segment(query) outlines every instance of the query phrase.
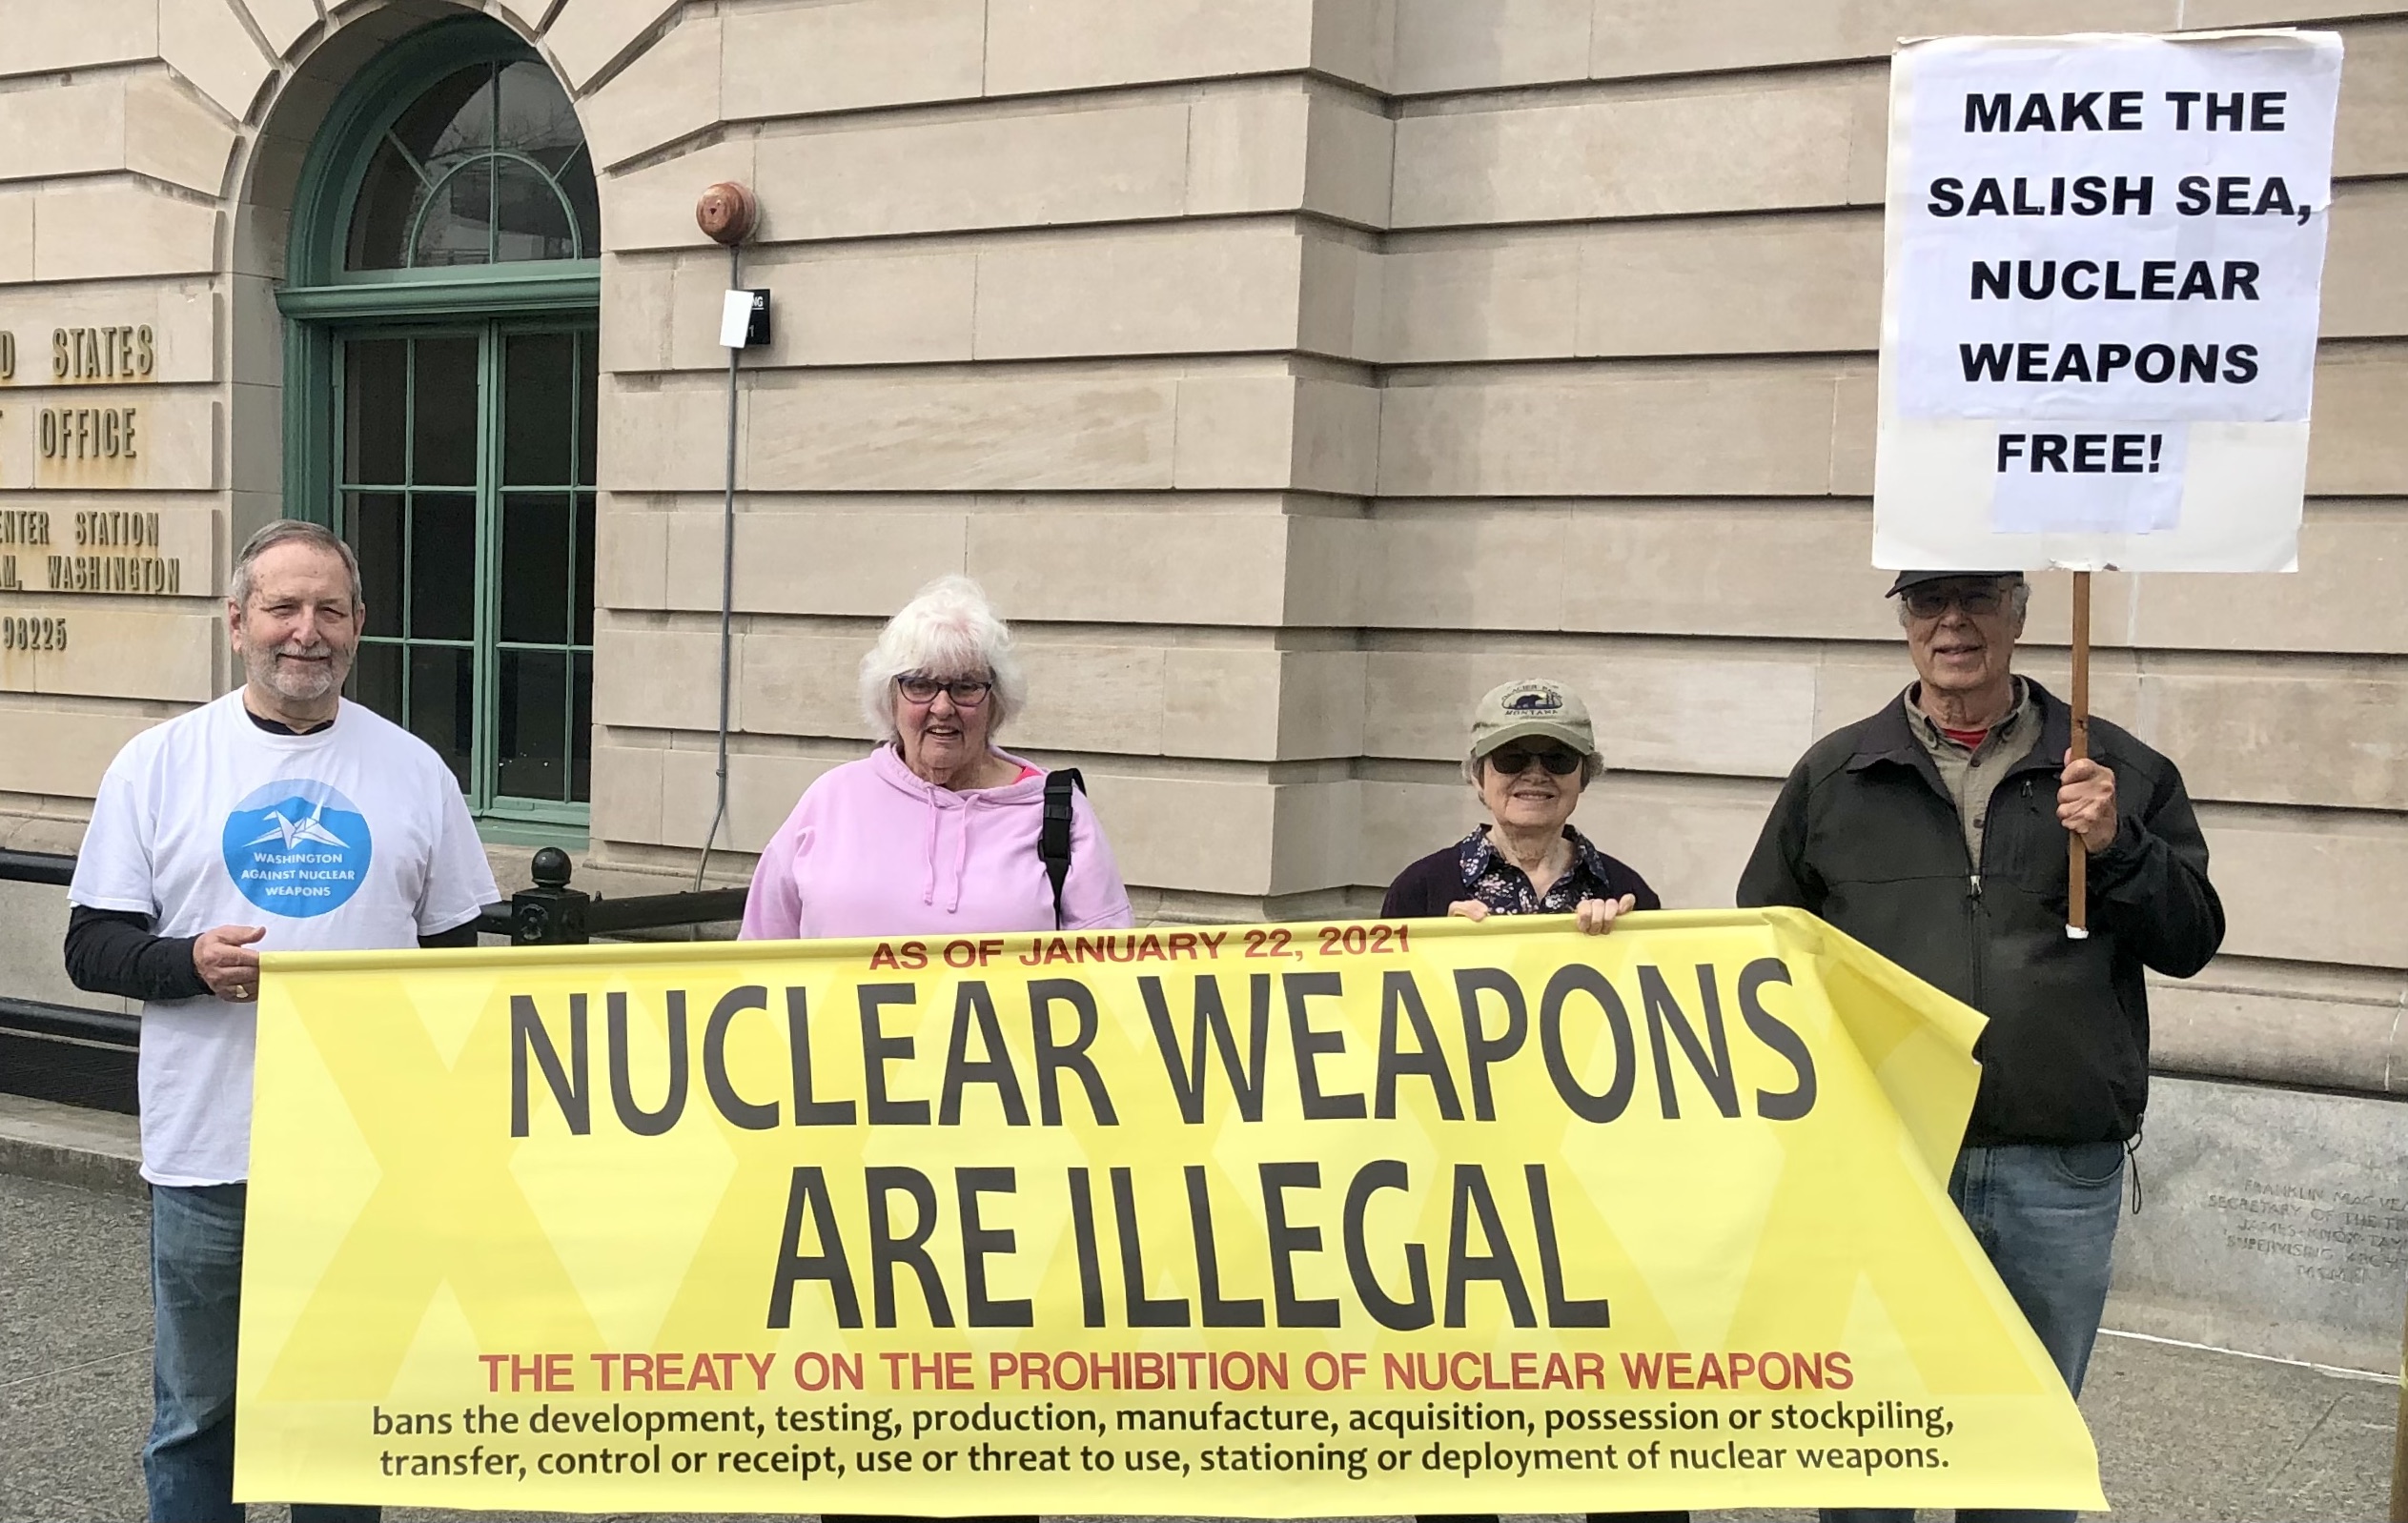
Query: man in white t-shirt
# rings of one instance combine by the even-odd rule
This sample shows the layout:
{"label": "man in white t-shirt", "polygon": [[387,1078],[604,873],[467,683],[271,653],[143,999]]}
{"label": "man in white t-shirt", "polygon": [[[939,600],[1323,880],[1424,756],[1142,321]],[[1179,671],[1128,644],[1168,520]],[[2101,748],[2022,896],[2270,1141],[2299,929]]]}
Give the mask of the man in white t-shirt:
{"label": "man in white t-shirt", "polygon": [[[104,776],[71,885],[66,964],[79,987],[143,1000],[139,1069],[144,1178],[151,1183],[155,1415],[143,1453],[153,1523],[212,1523],[245,1515],[232,1499],[236,1343],[260,952],[476,944],[475,919],[499,895],[454,774],[430,747],[372,711],[339,698],[363,622],[359,573],[351,548],[319,525],[282,519],[255,534],[236,558],[228,607],[229,639],[247,674],[244,687],[134,738]],[[296,1504],[296,1522],[377,1517],[376,1508]]]}

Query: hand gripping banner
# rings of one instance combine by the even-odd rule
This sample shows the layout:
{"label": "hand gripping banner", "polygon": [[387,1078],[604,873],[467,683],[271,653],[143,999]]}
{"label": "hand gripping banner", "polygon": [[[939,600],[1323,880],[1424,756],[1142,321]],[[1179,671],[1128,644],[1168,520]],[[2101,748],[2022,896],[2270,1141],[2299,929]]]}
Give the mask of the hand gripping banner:
{"label": "hand gripping banner", "polygon": [[240,1354],[238,1496],[517,1510],[1309,1515],[1788,1506],[2103,1508],[2093,1449],[2069,1393],[1945,1194],[1974,1089],[1979,1016],[1806,915],[1779,910],[1642,915],[1595,939],[1564,918],[1177,929],[968,939],[268,956],[262,992]]}

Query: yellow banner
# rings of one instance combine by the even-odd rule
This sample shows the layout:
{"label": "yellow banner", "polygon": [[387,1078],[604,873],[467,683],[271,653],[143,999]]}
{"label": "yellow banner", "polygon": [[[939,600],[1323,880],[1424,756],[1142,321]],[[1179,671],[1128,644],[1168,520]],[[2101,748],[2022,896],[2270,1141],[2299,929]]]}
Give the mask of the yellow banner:
{"label": "yellow banner", "polygon": [[236,1494],[248,1498],[529,1510],[1304,1515],[1853,1505],[2103,1508],[2094,1452],[2073,1403],[1944,1192],[1975,1084],[1979,1016],[1807,916],[1780,911],[1642,915],[1595,939],[1561,919],[1194,928],[966,940],[293,955],[264,960],[241,1342]]}

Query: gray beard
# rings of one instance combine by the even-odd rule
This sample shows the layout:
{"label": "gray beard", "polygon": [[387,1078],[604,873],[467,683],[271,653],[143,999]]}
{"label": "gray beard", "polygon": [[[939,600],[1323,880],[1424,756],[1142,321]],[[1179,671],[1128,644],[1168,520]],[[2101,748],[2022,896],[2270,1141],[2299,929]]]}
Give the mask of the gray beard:
{"label": "gray beard", "polygon": [[249,655],[245,660],[246,674],[250,680],[289,700],[305,702],[320,700],[339,687],[344,675],[331,659],[318,672],[316,680],[308,680],[303,673],[287,671],[278,665],[278,653],[271,651]]}

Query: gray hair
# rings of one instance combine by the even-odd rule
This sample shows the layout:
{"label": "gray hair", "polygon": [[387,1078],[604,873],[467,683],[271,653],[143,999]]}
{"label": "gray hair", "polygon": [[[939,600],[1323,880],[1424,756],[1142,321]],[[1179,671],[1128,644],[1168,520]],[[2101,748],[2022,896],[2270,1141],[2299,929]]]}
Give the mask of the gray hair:
{"label": "gray hair", "polygon": [[[1581,775],[1583,791],[1602,775],[1606,768],[1602,753],[1592,752],[1583,755]],[[1461,773],[1465,782],[1475,787],[1480,786],[1483,758],[1467,755],[1461,764]]]}
{"label": "gray hair", "polygon": [[940,679],[985,677],[990,680],[989,734],[991,738],[1026,701],[1026,680],[1013,648],[1011,633],[976,583],[962,575],[944,575],[928,583],[887,624],[859,667],[859,696],[864,718],[879,740],[892,742],[898,734],[894,714],[896,679],[915,673]]}
{"label": "gray hair", "polygon": [[[2009,591],[2010,608],[2019,626],[2026,618],[2031,591],[2030,582],[2020,572],[2012,575],[2012,586]],[[1908,623],[1910,617],[1904,595],[1893,599],[1899,623],[1903,627]]]}
{"label": "gray hair", "polygon": [[348,573],[355,614],[363,602],[363,586],[357,557],[350,545],[325,526],[308,520],[284,518],[270,521],[249,538],[236,556],[231,577],[229,599],[237,609],[247,609],[254,587],[254,564],[265,552],[286,543],[299,543],[337,556]]}

